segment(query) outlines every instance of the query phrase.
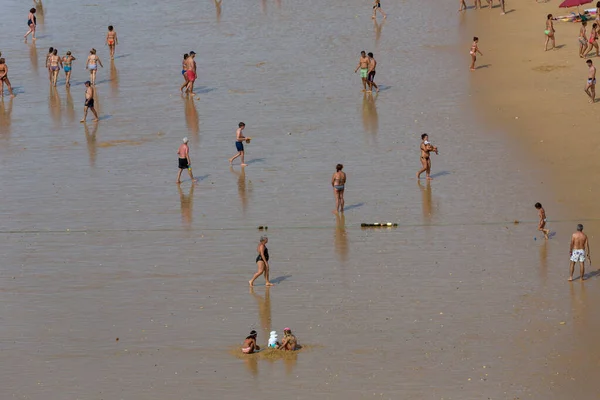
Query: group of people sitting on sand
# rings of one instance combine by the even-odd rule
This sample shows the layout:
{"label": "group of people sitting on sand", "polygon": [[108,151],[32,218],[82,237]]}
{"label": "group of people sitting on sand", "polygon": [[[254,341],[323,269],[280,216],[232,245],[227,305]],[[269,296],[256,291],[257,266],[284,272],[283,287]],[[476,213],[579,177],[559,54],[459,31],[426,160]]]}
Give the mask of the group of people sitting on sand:
{"label": "group of people sitting on sand", "polygon": [[[281,343],[277,342],[273,348],[278,350],[289,351],[295,351],[300,349],[296,337],[292,333],[291,328],[284,328],[284,335]],[[260,346],[258,346],[256,342],[257,334],[256,330],[252,330],[249,335],[245,339],[241,349],[242,353],[247,354],[251,354],[260,351]]]}

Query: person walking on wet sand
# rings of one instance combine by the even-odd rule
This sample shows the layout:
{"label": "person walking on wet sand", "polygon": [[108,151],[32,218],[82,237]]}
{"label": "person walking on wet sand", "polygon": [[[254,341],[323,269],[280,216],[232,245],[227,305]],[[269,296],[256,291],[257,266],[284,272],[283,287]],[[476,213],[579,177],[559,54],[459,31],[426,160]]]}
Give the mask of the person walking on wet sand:
{"label": "person walking on wet sand", "polygon": [[236,158],[241,157],[241,166],[247,166],[244,159],[245,155],[244,147],[243,143],[246,139],[242,132],[245,128],[245,122],[240,122],[237,129],[236,134],[236,140],[235,145],[238,152],[236,155],[229,159],[230,166]]}
{"label": "person walking on wet sand", "polygon": [[257,248],[258,255],[256,259],[257,271],[249,282],[249,286],[253,286],[255,280],[260,276],[264,274],[265,280],[265,286],[274,286],[269,280],[269,270],[270,268],[268,263],[269,259],[269,253],[266,245],[268,242],[268,238],[265,236],[261,236],[259,244]]}
{"label": "person walking on wet sand", "polygon": [[97,68],[99,64],[102,68],[104,66],[103,65],[100,59],[96,54],[96,49],[92,48],[86,62],[86,69],[89,69],[90,73],[90,79],[91,85],[95,85],[96,79]]}
{"label": "person walking on wet sand", "polygon": [[24,41],[27,42],[27,38],[29,34],[32,34],[32,38],[35,42],[36,38],[35,36],[36,32],[37,20],[35,15],[36,11],[36,9],[35,8],[31,8],[29,13],[28,18],[27,24],[29,28],[28,32],[24,35]]}
{"label": "person walking on wet sand", "polygon": [[98,115],[94,107],[94,90],[91,85],[91,81],[86,81],[85,84],[86,90],[85,94],[84,113],[83,119],[79,122],[83,123],[86,122],[88,110],[89,109],[91,110],[95,117],[92,121],[98,121],[99,119]]}
{"label": "person walking on wet sand", "polygon": [[546,36],[545,47],[545,51],[549,50],[548,49],[548,45],[549,41],[552,41],[552,49],[554,49],[556,45],[555,42],[555,31],[553,25],[553,15],[551,14],[547,14],[546,28],[544,32]]}
{"label": "person walking on wet sand", "polygon": [[595,93],[596,77],[595,79],[596,72],[596,68],[593,64],[592,60],[587,60],[586,62],[588,66],[588,76],[585,88],[584,90],[590,98],[589,102],[594,104],[595,100]]}
{"label": "person walking on wet sand", "polygon": [[472,47],[471,45],[470,53],[472,61],[470,66],[470,70],[473,71],[475,70],[475,64],[477,57],[476,59],[477,54],[483,55],[480,51],[478,47],[478,41],[479,41],[478,37],[474,37],[473,40]]}
{"label": "person walking on wet sand", "polygon": [[51,73],[51,84],[56,87],[59,73],[60,70],[62,66],[62,60],[58,54],[58,50],[54,48],[52,55],[50,56],[48,60]]}
{"label": "person walking on wet sand", "polygon": [[459,10],[457,10],[459,11],[457,12],[466,11],[468,7],[467,6],[465,0],[459,0],[460,6]]}
{"label": "person walking on wet sand", "polygon": [[355,73],[360,69],[362,83],[363,85],[363,92],[367,92],[367,83],[369,67],[369,59],[367,56],[365,51],[361,51],[361,54],[357,68],[355,69]]}
{"label": "person walking on wet sand", "polygon": [[187,53],[183,55],[182,68],[182,74],[184,81],[184,82],[180,87],[180,91],[181,93],[186,86],[187,86],[189,81],[188,81],[186,73],[187,71],[187,65],[186,60],[187,60],[189,56]]}
{"label": "person walking on wet sand", "polygon": [[15,97],[13,92],[12,87],[8,78],[8,68],[5,62],[5,58],[0,58],[0,97],[4,97],[4,84],[6,84],[10,95],[11,97]]}
{"label": "person walking on wet sand", "polygon": [[378,86],[374,81],[374,79],[376,72],[377,61],[374,58],[373,52],[369,52],[368,54],[369,60],[368,81],[369,87],[369,91],[372,92],[374,86],[376,88],[376,92],[379,92],[379,88]]}
{"label": "person walking on wet sand", "polygon": [[580,276],[581,280],[585,280],[585,259],[588,258],[591,263],[589,244],[587,235],[583,233],[583,224],[577,224],[577,231],[572,236],[570,246],[570,276],[568,281],[573,281],[573,278],[575,263],[580,262]]}
{"label": "person walking on wet sand", "polygon": [[45,66],[48,71],[48,77],[51,84],[52,82],[52,70],[50,69],[50,65],[49,61],[51,56],[53,55],[54,49],[55,48],[51,47],[50,46],[48,54],[46,56]]}
{"label": "person walking on wet sand", "polygon": [[183,137],[183,143],[180,145],[177,153],[179,158],[178,161],[179,170],[176,183],[181,183],[181,175],[183,170],[187,169],[192,182],[196,182],[196,179],[194,179],[191,167],[191,162],[189,154],[188,137]]}
{"label": "person walking on wet sand", "polygon": [[543,232],[545,240],[549,238],[548,234],[550,233],[550,230],[545,228],[547,220],[544,208],[542,207],[541,203],[537,202],[534,207],[538,210],[539,219],[538,230],[539,231]]}
{"label": "person walking on wet sand", "polygon": [[333,175],[331,180],[331,184],[333,188],[336,205],[336,209],[333,213],[344,212],[344,207],[345,203],[344,199],[344,195],[346,179],[346,174],[342,170],[344,165],[340,164],[337,164],[336,171]]}
{"label": "person walking on wet sand", "polygon": [[197,77],[196,71],[197,66],[195,61],[195,57],[196,53],[194,51],[190,51],[189,56],[184,62],[185,64],[186,76],[187,80],[186,93],[190,94],[195,97],[195,93],[193,91],[194,87],[194,83]]}
{"label": "person walking on wet sand", "polygon": [[72,65],[72,62],[76,60],[76,59],[73,55],[72,57],[71,51],[67,51],[65,56],[62,59],[63,69],[65,73],[66,82],[65,86],[70,88],[70,81]]}
{"label": "person walking on wet sand", "polygon": [[416,174],[417,179],[420,179],[421,174],[426,171],[426,179],[430,180],[434,179],[430,177],[431,167],[431,163],[430,154],[432,151],[439,155],[438,148],[432,145],[428,140],[428,134],[425,133],[421,135],[422,142],[420,148],[421,154],[420,159],[422,167]]}
{"label": "person walking on wet sand", "polygon": [[108,27],[108,31],[106,37],[106,44],[109,48],[110,54],[110,58],[114,60],[115,49],[118,44],[118,40],[116,31],[114,31],[114,27],[111,25],[109,26]]}
{"label": "person walking on wet sand", "polygon": [[579,56],[580,58],[584,58],[584,53],[587,48],[588,44],[587,31],[587,23],[586,21],[582,21],[579,33],[578,41],[579,43]]}
{"label": "person walking on wet sand", "polygon": [[242,353],[247,354],[251,354],[255,352],[260,350],[260,347],[256,344],[257,332],[254,330],[252,330],[249,335],[245,339],[241,349]]}
{"label": "person walking on wet sand", "polygon": [[380,0],[374,0],[373,10],[373,14],[372,19],[376,19],[376,14],[378,10],[382,15],[384,19],[388,17],[387,16],[385,12],[384,13],[381,7],[381,3]]}

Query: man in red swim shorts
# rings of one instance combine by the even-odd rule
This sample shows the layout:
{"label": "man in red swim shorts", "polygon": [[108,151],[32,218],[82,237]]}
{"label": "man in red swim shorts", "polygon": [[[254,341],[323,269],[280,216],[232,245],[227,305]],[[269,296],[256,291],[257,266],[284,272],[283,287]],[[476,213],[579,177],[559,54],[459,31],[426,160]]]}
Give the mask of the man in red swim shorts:
{"label": "man in red swim shorts", "polygon": [[196,71],[195,52],[191,51],[188,58],[185,60],[186,66],[186,76],[188,80],[187,89],[186,87],[186,92],[194,96],[195,94],[193,91],[194,82],[197,76]]}

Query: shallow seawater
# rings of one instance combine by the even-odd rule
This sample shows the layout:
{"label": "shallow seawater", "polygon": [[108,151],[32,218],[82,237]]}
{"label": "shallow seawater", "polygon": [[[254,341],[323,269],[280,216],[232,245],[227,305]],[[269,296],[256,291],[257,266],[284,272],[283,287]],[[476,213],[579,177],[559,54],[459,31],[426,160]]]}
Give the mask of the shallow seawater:
{"label": "shallow seawater", "polygon": [[[0,374],[5,392],[18,399],[48,399],[281,398],[396,398],[426,399],[509,398],[532,396],[527,381],[546,372],[534,362],[526,326],[546,310],[548,318],[567,319],[568,306],[556,307],[567,295],[564,243],[573,224],[565,210],[564,221],[550,226],[560,233],[546,244],[536,232],[535,196],[552,196],[552,190],[538,184],[544,172],[528,164],[518,143],[478,118],[470,97],[463,38],[470,35],[469,21],[454,20],[455,4],[427,7],[414,0],[384,4],[387,21],[372,22],[368,1],[223,1],[219,12],[212,1],[126,3],[110,0],[101,2],[46,1],[35,46],[19,42],[29,7],[2,0],[5,41],[2,47],[18,97],[0,102],[0,176],[4,203],[1,223],[0,345],[4,359]],[[235,356],[231,351],[253,328],[259,332],[259,344],[265,344],[271,329],[280,332],[289,325],[307,349],[282,360]],[[97,48],[105,67],[99,71],[97,90],[100,123],[81,124],[85,57],[91,47]],[[76,55],[71,89],[49,88],[43,60],[49,45]],[[246,285],[254,270],[259,226],[267,226],[274,288],[265,288],[261,277],[253,290]],[[376,53],[380,94],[361,94],[360,78],[353,72],[362,49]],[[197,51],[199,100],[179,96],[181,54]],[[420,135],[427,131],[441,153],[433,158],[433,182],[417,181]],[[189,136],[193,170],[200,183],[175,185],[177,148],[183,136]],[[334,216],[330,178],[339,162],[348,175],[345,216]],[[234,152],[235,130],[239,121],[246,122],[248,168],[227,165]],[[106,25],[114,24],[121,44],[112,63],[103,44]],[[398,228],[360,229],[360,222],[399,222]],[[575,285],[573,298],[583,295]],[[579,329],[568,323],[559,329]]]}

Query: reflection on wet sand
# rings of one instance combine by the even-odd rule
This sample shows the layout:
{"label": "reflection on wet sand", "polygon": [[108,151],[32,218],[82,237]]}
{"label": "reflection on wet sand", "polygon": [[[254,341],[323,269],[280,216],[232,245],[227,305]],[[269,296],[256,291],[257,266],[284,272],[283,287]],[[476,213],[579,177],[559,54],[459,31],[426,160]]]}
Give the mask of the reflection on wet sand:
{"label": "reflection on wet sand", "polygon": [[267,0],[261,0],[261,8],[263,13],[266,14],[267,12]]}
{"label": "reflection on wet sand", "polygon": [[[259,344],[265,344],[270,335],[272,321],[271,314],[270,287],[266,286],[264,297],[255,293],[254,287],[250,287],[249,292],[256,299],[259,315],[258,315],[260,323],[262,339]],[[246,365],[252,375],[258,375],[258,357],[254,356],[246,358]]]}
{"label": "reflection on wet sand", "polygon": [[62,109],[61,100],[57,88],[53,86],[50,86],[49,97],[49,112],[51,117],[54,122],[55,127],[59,128],[61,125]]}
{"label": "reflection on wet sand", "polygon": [[245,167],[241,167],[239,172],[234,169],[233,166],[230,166],[230,171],[238,177],[238,193],[240,198],[242,209],[242,216],[246,217],[245,216],[248,204],[248,200],[246,184],[246,180]]}
{"label": "reflection on wet sand", "polygon": [[7,138],[10,133],[11,127],[11,117],[13,105],[13,97],[9,97],[8,101],[6,103],[4,97],[0,97],[0,137]]}
{"label": "reflection on wet sand", "polygon": [[418,185],[421,191],[422,197],[422,203],[423,223],[427,225],[431,223],[431,221],[433,214],[432,196],[431,181],[426,181],[425,185],[420,181],[422,180],[417,180]]}
{"label": "reflection on wet sand", "polygon": [[43,3],[42,5],[42,0],[36,1],[38,0],[33,0],[34,6],[36,10],[37,25],[43,25],[44,23],[44,12],[45,14]]}
{"label": "reflection on wet sand", "polygon": [[76,121],[76,116],[73,99],[71,94],[70,87],[65,87],[66,97],[66,114],[68,121],[72,123]]}
{"label": "reflection on wet sand", "polygon": [[98,129],[98,121],[92,123],[91,133],[87,123],[83,123],[85,133],[88,151],[89,155],[90,167],[95,167],[97,152],[96,133]]}
{"label": "reflection on wet sand", "polygon": [[182,223],[185,228],[190,229],[192,225],[193,219],[193,196],[195,185],[191,183],[187,197],[184,193],[180,185],[178,185],[180,200]]}
{"label": "reflection on wet sand", "polygon": [[29,48],[30,62],[32,67],[32,71],[36,74],[38,73],[38,69],[39,65],[38,66],[37,49],[35,43],[31,43],[27,45],[29,46]]}
{"label": "reflection on wet sand", "polygon": [[540,262],[540,267],[539,272],[540,270],[540,278],[542,282],[543,286],[546,286],[548,273],[548,261],[547,240],[543,240],[539,250]]}
{"label": "reflection on wet sand", "polygon": [[114,59],[111,59],[111,61],[109,73],[109,77],[111,90],[111,94],[116,97],[119,93],[119,80],[118,71],[115,64]]}
{"label": "reflection on wet sand", "polygon": [[189,136],[193,139],[192,142],[197,149],[200,141],[199,132],[199,118],[193,96],[184,98],[185,106],[184,110],[185,114],[186,125],[189,132]]}
{"label": "reflection on wet sand", "polygon": [[216,19],[217,23],[219,23],[221,18],[221,12],[222,12],[221,8],[222,0],[214,0],[214,2],[216,10]]}
{"label": "reflection on wet sand", "polygon": [[345,218],[344,214],[336,213],[336,226],[334,238],[335,246],[335,250],[340,260],[340,261],[344,262],[348,260],[349,249],[346,229],[345,226]]}
{"label": "reflection on wet sand", "polygon": [[377,51],[379,50],[378,47],[379,42],[381,38],[382,30],[386,20],[385,19],[380,23],[378,23],[376,19],[373,19],[375,35],[375,46]]}
{"label": "reflection on wet sand", "polygon": [[363,96],[362,111],[363,123],[364,131],[374,137],[376,136],[378,132],[379,122],[376,105],[378,94],[374,95],[364,93]]}

